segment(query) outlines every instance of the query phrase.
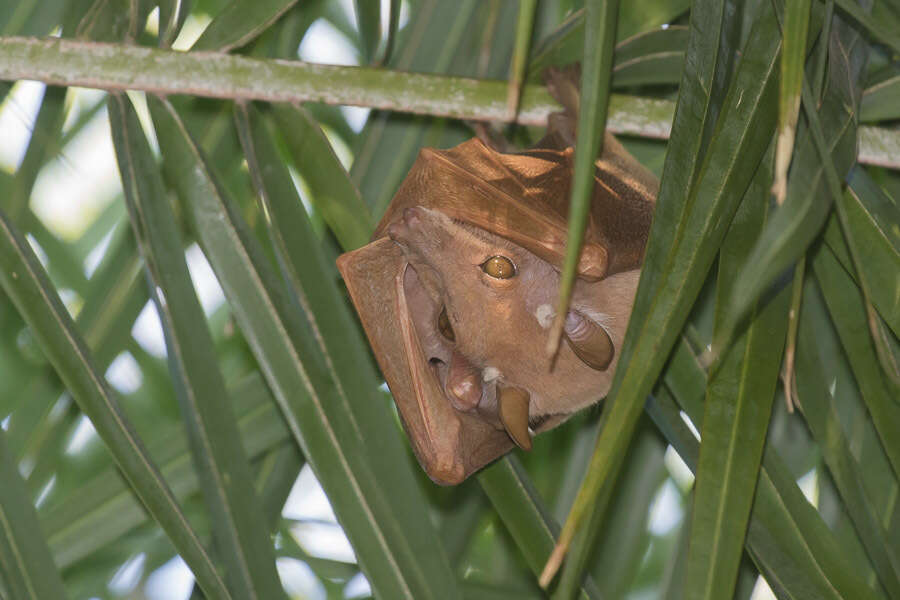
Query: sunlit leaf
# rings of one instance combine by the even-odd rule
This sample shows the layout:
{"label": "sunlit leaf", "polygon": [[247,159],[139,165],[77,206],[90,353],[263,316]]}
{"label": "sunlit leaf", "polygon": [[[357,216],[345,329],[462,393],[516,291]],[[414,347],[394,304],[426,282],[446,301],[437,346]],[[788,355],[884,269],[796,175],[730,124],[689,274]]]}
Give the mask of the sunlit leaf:
{"label": "sunlit leaf", "polygon": [[153,297],[165,331],[170,370],[186,424],[195,466],[202,482],[202,490],[211,515],[213,535],[229,586],[237,596],[252,598],[278,598],[283,592],[275,568],[271,545],[263,527],[250,480],[250,468],[243,447],[234,441],[240,438],[235,417],[227,405],[221,405],[227,394],[201,304],[195,294],[182,249],[183,245],[171,207],[167,201],[163,181],[133,108],[123,95],[111,96],[109,111],[116,153],[133,229],[144,260],[149,284],[154,287]]}
{"label": "sunlit leaf", "polygon": [[[50,545],[56,559],[62,568],[68,568],[78,561],[86,558],[145,522],[148,517],[114,467],[110,466],[89,479],[81,482],[72,491],[71,497],[50,499],[40,510],[41,521],[47,532]],[[289,439],[289,434],[267,389],[259,376],[254,374],[229,387],[229,396],[235,399],[234,407],[243,442],[251,458],[279,443]],[[161,471],[179,499],[183,500],[200,490],[197,475],[191,464],[191,455],[182,428],[179,424],[157,432],[148,443],[148,451],[158,463]]]}
{"label": "sunlit leaf", "polygon": [[212,21],[193,45],[191,50],[200,51],[209,50],[223,52],[243,46],[267,29],[270,25],[295,4],[298,0],[255,0],[251,2],[232,0]]}
{"label": "sunlit leaf", "polygon": [[[338,397],[356,423],[365,423],[361,436],[366,459],[378,482],[377,492],[387,497],[391,509],[382,516],[382,523],[403,531],[402,542],[392,538],[403,572],[419,578],[414,584],[426,588],[424,578],[429,580],[429,589],[453,597],[455,590],[446,557],[438,546],[426,557],[415,555],[412,548],[433,545],[435,533],[428,520],[397,430],[384,408],[383,398],[377,390],[380,381],[365,348],[361,334],[333,282],[334,267],[327,263],[310,230],[305,211],[295,193],[286,170],[273,167],[277,162],[277,155],[268,131],[260,118],[248,109],[239,110],[237,116],[238,127],[260,200],[270,218],[269,231],[289,293],[297,304],[305,309],[316,336],[316,343],[336,384]],[[340,374],[354,372],[354,378],[344,378]]]}
{"label": "sunlit leaf", "polygon": [[173,495],[133,431],[108,385],[98,373],[91,358],[66,309],[52,287],[27,241],[13,229],[4,214],[0,213],[0,283],[34,330],[49,359],[70,391],[107,445],[135,491],[171,539],[195,574],[202,587],[225,598],[230,596],[214,568],[209,556],[185,518]]}
{"label": "sunlit leaf", "polygon": [[373,61],[381,38],[381,11],[380,2],[372,2],[368,0],[354,0],[354,4],[359,32],[360,42],[359,42],[365,62],[369,63]]}
{"label": "sunlit leaf", "polygon": [[[299,306],[286,295],[255,240],[202,153],[170,105],[151,100],[151,111],[165,156],[165,171],[182,199],[204,249],[280,407],[291,431],[327,492],[374,588],[389,597],[407,594],[425,598],[437,593],[454,595],[452,578],[438,587],[431,584],[429,577],[440,576],[440,571],[423,571],[420,558],[410,544],[403,522],[415,516],[401,513],[398,506],[388,501],[389,493],[375,478],[360,432],[360,425],[340,384],[332,379],[311,325],[305,322]],[[432,559],[440,564],[440,554],[432,554]],[[414,488],[405,490],[411,499]]]}
{"label": "sunlit leaf", "polygon": [[332,230],[343,248],[347,250],[357,249],[367,243],[374,227],[368,209],[318,124],[303,107],[282,105],[275,108],[274,114],[281,126],[281,131],[298,172],[309,188],[312,203]]}

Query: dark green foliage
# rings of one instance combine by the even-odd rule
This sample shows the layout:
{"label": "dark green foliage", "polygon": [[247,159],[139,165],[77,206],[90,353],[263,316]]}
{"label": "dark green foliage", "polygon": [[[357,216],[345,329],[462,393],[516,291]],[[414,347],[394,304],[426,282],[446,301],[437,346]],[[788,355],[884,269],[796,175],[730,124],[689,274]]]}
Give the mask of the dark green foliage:
{"label": "dark green foliage", "polygon": [[[783,44],[784,1],[642,0],[621,3],[542,0],[389,1],[385,19],[375,1],[289,0],[24,0],[0,5],[0,149],[21,151],[0,168],[0,598],[143,598],[153,573],[178,553],[196,577],[195,598],[278,598],[293,582],[285,565],[304,562],[316,583],[304,591],[341,599],[362,573],[378,598],[755,598],[763,580],[779,600],[900,599],[900,177],[898,8],[892,0],[812,2],[806,44]],[[585,66],[582,138],[597,142],[609,102],[609,123],[643,137],[622,140],[661,177],[660,194],[632,322],[613,392],[603,404],[536,438],[533,452],[508,455],[456,489],[437,488],[417,466],[333,263],[338,253],[363,245],[422,146],[449,147],[473,135],[472,123],[408,111],[420,105],[408,71],[472,78],[470,115],[487,114],[496,96],[506,105],[506,86],[491,80],[522,76],[522,109],[548,102],[538,86],[541,69],[579,61]],[[365,71],[334,70],[335,76],[394,88],[394,111],[374,110],[360,130],[334,105],[230,101],[232,88],[161,98],[148,89],[104,95],[50,86],[29,114],[19,80],[50,76],[28,72],[19,37],[51,35],[139,47],[179,48],[169,74],[186,92],[219,51],[259,59],[259,79],[272,60],[295,61],[302,37],[324,23],[339,32]],[[782,50],[790,51],[792,88],[804,91],[783,206],[771,198]],[[281,513],[303,468],[315,473],[339,523]],[[83,134],[109,146],[115,185],[97,187],[103,169],[77,167]],[[343,529],[355,556],[323,555],[304,532],[315,526]],[[545,593],[537,581],[562,531],[573,535],[572,553]],[[53,207],[79,206],[68,220],[47,207],[47,181],[68,168],[77,181]],[[543,134],[540,129],[494,122],[492,127],[523,147]],[[165,355],[143,335],[151,299],[160,317]],[[225,297],[212,309],[199,301],[214,277]],[[17,150],[9,120],[24,122],[29,140]],[[792,385],[795,413],[784,409],[784,386]],[[788,312],[796,314],[796,341],[788,341]],[[127,563],[137,566],[128,585],[118,582]],[[783,380],[783,360],[793,354],[793,377]],[[198,256],[207,259],[213,276],[197,274]]]}

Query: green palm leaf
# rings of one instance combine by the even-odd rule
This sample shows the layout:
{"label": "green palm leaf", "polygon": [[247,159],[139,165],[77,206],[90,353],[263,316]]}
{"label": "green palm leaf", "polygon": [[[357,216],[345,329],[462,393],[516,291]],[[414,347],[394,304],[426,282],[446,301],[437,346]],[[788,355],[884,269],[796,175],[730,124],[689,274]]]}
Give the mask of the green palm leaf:
{"label": "green palm leaf", "polygon": [[[0,597],[177,597],[172,572],[195,578],[194,597],[546,598],[537,581],[570,508],[587,516],[551,597],[759,599],[766,585],[779,600],[894,598],[900,596],[897,524],[899,406],[900,132],[896,131],[899,9],[893,0],[813,2],[805,7],[755,0],[639,0],[623,3],[603,27],[587,16],[615,12],[610,2],[493,0],[489,2],[282,0],[25,0],[0,4]],[[588,163],[603,120],[633,154],[661,176],[661,189],[628,339],[609,401],[536,438],[531,454],[515,452],[453,489],[436,488],[419,470],[333,262],[338,253],[364,245],[422,146],[450,147],[478,133],[524,149],[542,136],[548,114],[560,110],[540,82],[542,69],[578,61],[587,73],[578,154]],[[789,79],[806,87],[782,207],[770,199],[781,47],[792,61]],[[793,374],[785,373],[798,412],[788,413],[778,389],[784,347],[794,352]],[[596,501],[574,500],[586,470]]]}

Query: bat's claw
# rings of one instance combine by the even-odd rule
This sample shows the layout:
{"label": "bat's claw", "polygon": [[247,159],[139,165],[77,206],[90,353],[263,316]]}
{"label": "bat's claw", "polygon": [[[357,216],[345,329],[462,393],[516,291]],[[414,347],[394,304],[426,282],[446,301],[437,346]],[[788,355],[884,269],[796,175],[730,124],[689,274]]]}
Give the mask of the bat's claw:
{"label": "bat's claw", "polygon": [[570,311],[565,320],[565,339],[578,358],[588,366],[595,370],[602,371],[606,370],[610,365],[614,355],[614,345],[606,329],[592,319],[575,311]]}
{"label": "bat's claw", "polygon": [[507,433],[515,444],[523,450],[530,451],[532,447],[531,433],[529,429],[529,419],[530,397],[529,393],[521,388],[511,387],[498,388],[498,399],[500,419]]}

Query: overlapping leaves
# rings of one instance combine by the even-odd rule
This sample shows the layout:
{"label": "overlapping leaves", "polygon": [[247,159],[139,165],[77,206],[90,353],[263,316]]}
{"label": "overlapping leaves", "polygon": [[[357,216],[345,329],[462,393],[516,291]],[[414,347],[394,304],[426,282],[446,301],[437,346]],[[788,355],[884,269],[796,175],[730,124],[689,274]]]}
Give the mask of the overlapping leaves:
{"label": "overlapping leaves", "polygon": [[[0,303],[0,418],[9,415],[0,437],[0,528],[0,595],[44,597],[95,595],[128,556],[145,551],[148,572],[179,551],[208,597],[275,581],[266,530],[280,534],[276,555],[306,561],[331,593],[340,595],[355,566],[316,557],[296,543],[278,513],[305,457],[315,470],[378,597],[539,597],[533,578],[547,558],[584,466],[595,429],[574,423],[546,436],[533,457],[504,459],[478,475],[480,485],[442,492],[417,479],[360,331],[342,296],[331,261],[338,249],[362,246],[421,145],[451,145],[471,134],[465,123],[376,113],[357,134],[334,107],[231,106],[188,98],[149,101],[165,182],[126,99],[114,100],[111,114],[132,216],[121,200],[110,204],[76,240],[61,239],[28,206],[41,172],[103,108],[102,99],[72,118],[69,90],[50,87],[41,102],[28,148],[14,175],[2,174],[4,293],[12,302]],[[611,86],[657,97],[680,93],[651,241],[623,364],[600,439],[602,457],[590,472],[601,481],[601,502],[588,506],[599,541],[583,535],[555,596],[595,597],[649,587],[665,597],[726,598],[763,575],[778,598],[895,598],[900,596],[896,517],[888,511],[897,494],[900,361],[897,280],[900,263],[896,173],[855,165],[856,121],[878,124],[897,115],[896,14],[884,3],[814,3],[805,65],[826,152],[808,115],[802,118],[784,207],[767,206],[781,30],[770,3],[644,0],[621,6]],[[495,77],[521,72],[525,55],[532,81],[543,67],[583,58],[585,19],[568,1],[542,2],[522,17],[534,18],[535,46],[514,29],[519,3],[411,1],[403,21],[396,1],[386,23],[370,3],[358,2],[355,20],[326,2],[223,2],[193,49],[293,59],[298,37],[320,16],[353,40],[364,64],[387,58],[387,68]],[[50,34],[169,47],[195,13],[186,2],[86,2],[13,3],[0,8],[1,35]],[[658,489],[665,440],[698,474],[688,537],[647,534],[647,509]],[[796,370],[799,414],[789,418],[779,402],[777,374],[785,327],[786,268],[806,260],[809,268],[798,272]],[[199,311],[184,265],[183,249],[196,239],[225,291],[226,303],[210,316]],[[130,335],[139,312],[159,292],[172,373]],[[85,411],[111,454],[81,465],[66,452],[66,439]],[[99,374],[122,355],[134,359],[144,383],[134,394],[116,394]],[[811,470],[820,481],[818,503],[829,524],[801,494],[795,479]],[[191,437],[185,438],[172,398],[173,385],[183,392]],[[338,138],[354,150],[350,177],[330,144]],[[714,340],[720,360],[708,374],[696,356]],[[232,442],[240,436],[247,457],[231,448],[204,453],[202,441]],[[86,274],[84,260],[105,239],[109,240],[99,268]],[[635,152],[661,155],[661,145],[635,141]],[[233,547],[207,550],[207,530]],[[699,426],[702,445],[689,432],[681,411]],[[158,29],[139,27],[158,5]],[[656,427],[638,421],[645,406]],[[242,490],[215,484],[235,477]],[[213,564],[231,565],[223,581]],[[380,30],[401,25],[388,42]],[[519,129],[512,138],[526,144],[529,134]],[[625,462],[628,480],[612,477]],[[44,491],[37,517],[30,505]],[[867,74],[865,53],[878,58]],[[668,575],[658,564],[669,551]]]}

